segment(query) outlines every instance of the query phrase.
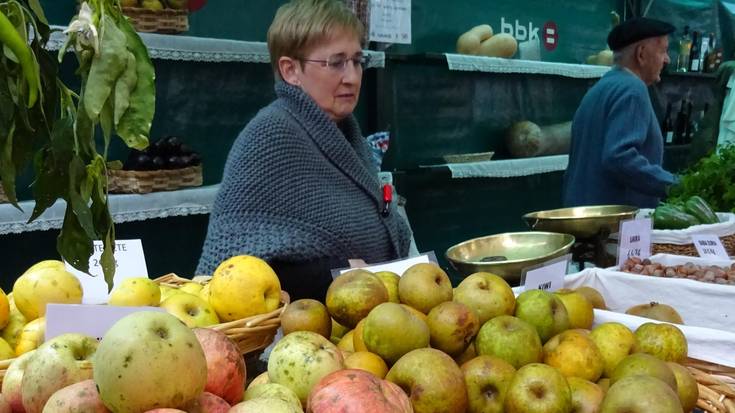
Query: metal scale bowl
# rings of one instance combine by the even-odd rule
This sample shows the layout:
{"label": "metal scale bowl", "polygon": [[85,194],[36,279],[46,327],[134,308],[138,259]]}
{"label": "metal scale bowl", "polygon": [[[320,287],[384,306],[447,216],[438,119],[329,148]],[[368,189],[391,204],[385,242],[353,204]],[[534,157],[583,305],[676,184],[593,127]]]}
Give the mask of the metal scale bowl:
{"label": "metal scale bowl", "polygon": [[464,276],[479,272],[489,272],[502,277],[511,285],[519,285],[522,270],[568,253],[575,241],[574,235],[545,232],[518,232],[492,235],[473,239],[457,244],[447,250],[446,256],[451,265]]}
{"label": "metal scale bowl", "polygon": [[620,221],[634,218],[639,211],[637,207],[621,205],[602,205],[597,206],[573,207],[528,213],[523,216],[524,221],[528,224],[531,229],[539,231],[549,231],[570,234],[578,240],[572,249],[573,260],[580,263],[580,268],[584,267],[584,262],[589,261],[600,267],[614,266],[615,258],[606,251],[606,246],[609,241],[610,234],[618,232]]}

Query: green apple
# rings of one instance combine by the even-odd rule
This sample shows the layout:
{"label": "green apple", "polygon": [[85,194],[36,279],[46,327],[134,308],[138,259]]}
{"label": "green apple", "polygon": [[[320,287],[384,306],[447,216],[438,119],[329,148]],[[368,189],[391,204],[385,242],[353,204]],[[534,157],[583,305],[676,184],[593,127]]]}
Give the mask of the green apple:
{"label": "green apple", "polygon": [[482,326],[475,339],[475,346],[478,354],[498,357],[518,368],[530,363],[536,363],[541,361],[543,355],[541,342],[535,327],[518,318],[504,315],[491,319]]}
{"label": "green apple", "polygon": [[499,358],[490,356],[479,356],[461,365],[461,369],[463,373],[468,396],[469,407],[467,412],[498,413],[503,413],[505,397],[510,383],[516,372],[515,368],[505,361]]}
{"label": "green apple", "polygon": [[603,372],[603,377],[610,377],[615,368],[620,361],[629,355],[635,353],[636,339],[632,331],[626,326],[620,323],[614,322],[609,322],[598,325],[594,328],[590,334],[590,338],[595,342],[603,358],[605,366]]}
{"label": "green apple", "polygon": [[354,269],[343,274],[334,279],[327,290],[325,303],[330,315],[339,323],[351,329],[355,328],[358,322],[364,318],[373,308],[389,299],[388,292],[382,281],[371,272],[360,269]]}
{"label": "green apple", "polygon": [[393,272],[389,271],[382,271],[374,273],[383,283],[388,291],[389,295],[389,302],[399,303],[400,301],[398,293],[398,287],[400,279],[399,275]]}
{"label": "green apple", "polygon": [[415,413],[444,412],[465,412],[468,405],[467,392],[462,372],[451,357],[436,349],[425,348],[411,351],[399,359],[388,372],[386,379],[396,384],[404,390],[409,397]]}
{"label": "green apple", "polygon": [[180,10],[187,10],[188,8],[188,0],[167,0],[167,2],[170,8]]}
{"label": "green apple", "polygon": [[625,412],[638,413],[683,413],[682,407],[675,390],[662,381],[654,377],[643,375],[635,375],[626,377],[612,384],[603,401],[601,408],[601,413],[621,413]]}
{"label": "green apple", "polygon": [[601,293],[597,290],[591,287],[587,286],[580,286],[574,290],[586,297],[595,309],[600,309],[605,310],[607,309],[605,300]]}
{"label": "green apple", "polygon": [[556,368],[566,377],[578,377],[590,381],[595,381],[599,379],[604,369],[604,360],[594,341],[582,330],[568,330],[551,338],[543,347],[544,353],[544,363]]}
{"label": "green apple", "polygon": [[146,9],[156,11],[165,9],[164,8],[164,7],[160,0],[141,0],[142,7]]}
{"label": "green apple", "polygon": [[297,395],[292,390],[287,387],[277,383],[268,383],[249,387],[244,394],[244,400],[248,400],[260,398],[279,398],[289,403],[295,407],[293,408],[302,408],[301,403]]}
{"label": "green apple", "polygon": [[611,388],[618,381],[626,377],[637,375],[647,375],[658,379],[667,384],[672,390],[677,391],[677,384],[675,376],[671,369],[667,365],[666,363],[650,355],[643,353],[635,353],[623,359],[618,364],[610,378],[610,382]]}
{"label": "green apple", "polygon": [[598,385],[589,381],[576,377],[567,377],[567,381],[570,387],[572,398],[572,412],[579,413],[598,413],[604,397],[604,392]]}
{"label": "green apple", "polygon": [[283,337],[274,347],[268,361],[268,370],[270,382],[282,384],[290,389],[298,396],[304,406],[312,388],[325,376],[344,367],[341,351],[331,342],[319,334],[308,331],[297,331]]}
{"label": "green apple", "polygon": [[426,322],[400,304],[388,302],[376,306],[366,318],[363,329],[363,341],[368,351],[377,354],[389,364],[395,363],[400,358],[407,353],[418,348],[428,347],[430,340],[430,330]]}
{"label": "green apple", "polygon": [[505,400],[505,413],[566,413],[571,412],[572,404],[571,390],[566,380],[562,374],[552,367],[544,364],[536,363],[531,363],[519,369],[511,381]]}
{"label": "green apple", "polygon": [[235,405],[226,413],[249,413],[256,412],[279,413],[304,413],[301,408],[297,408],[288,402],[276,397],[266,397],[264,398],[260,398],[248,400]]}
{"label": "green apple", "polygon": [[680,363],[686,361],[688,353],[688,346],[686,338],[680,329],[671,324],[661,323],[644,323],[636,329],[635,334],[637,341],[636,351],[650,354],[664,361],[670,361]]}
{"label": "green apple", "polygon": [[462,354],[470,344],[477,333],[479,329],[479,322],[477,317],[474,312],[465,305],[458,302],[448,301],[438,305],[431,310],[428,315],[428,326],[430,330],[430,337],[431,347],[443,351],[452,357],[456,357]]}
{"label": "green apple", "polygon": [[696,406],[699,395],[698,383],[687,368],[677,363],[667,362],[667,364],[674,374],[677,384],[677,393],[683,409],[685,413],[691,412]]}
{"label": "green apple", "polygon": [[299,299],[291,303],[286,307],[281,315],[281,326],[283,330],[283,334],[286,335],[294,331],[312,331],[329,339],[332,331],[332,321],[325,305],[318,301],[313,299]]}
{"label": "green apple", "polygon": [[535,327],[542,342],[545,342],[555,335],[570,328],[570,322],[568,313],[563,303],[558,297],[551,293],[541,290],[530,290],[522,292],[518,297],[516,301],[515,316],[525,321]]}
{"label": "green apple", "polygon": [[452,286],[449,278],[445,272],[437,265],[432,263],[420,263],[412,266],[403,273],[399,282],[399,297],[401,302],[410,306],[426,314],[435,306],[444,302],[452,300],[453,294]]}
{"label": "green apple", "polygon": [[453,300],[465,304],[477,314],[481,325],[492,318],[502,315],[513,315],[516,302],[515,296],[511,288],[505,280],[497,275],[485,272],[479,272],[471,275],[462,280],[455,290]]}
{"label": "green apple", "polygon": [[575,291],[561,292],[558,291],[554,293],[563,303],[568,313],[571,328],[582,329],[590,329],[593,323],[594,317],[594,310],[592,305],[588,299],[580,293]]}
{"label": "green apple", "polygon": [[654,302],[633,306],[626,310],[626,313],[633,315],[665,322],[680,324],[684,324],[683,320],[679,313],[672,307],[665,304]]}

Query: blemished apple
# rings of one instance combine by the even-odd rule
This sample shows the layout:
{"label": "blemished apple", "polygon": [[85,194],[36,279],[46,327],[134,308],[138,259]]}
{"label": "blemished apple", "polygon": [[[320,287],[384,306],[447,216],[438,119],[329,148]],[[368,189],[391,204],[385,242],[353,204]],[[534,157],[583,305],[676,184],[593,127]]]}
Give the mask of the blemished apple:
{"label": "blemished apple", "polygon": [[278,383],[268,383],[249,387],[245,393],[244,397],[244,401],[261,398],[279,398],[289,403],[299,410],[302,406],[301,403],[297,395],[290,389]]}
{"label": "blemished apple", "polygon": [[649,303],[633,306],[626,310],[627,314],[648,318],[660,321],[678,324],[685,324],[680,314],[672,307],[665,304],[654,302]]}
{"label": "blemished apple", "polygon": [[360,320],[353,331],[353,349],[355,352],[364,351],[368,351],[366,346],[364,342],[363,336],[364,326],[367,318]]}
{"label": "blemished apple", "polygon": [[566,308],[561,300],[555,295],[546,291],[540,290],[528,290],[520,294],[516,299],[515,316],[533,326],[537,331],[540,338],[543,343],[555,335],[570,328],[569,316]]}
{"label": "blemished apple", "polygon": [[402,389],[395,384],[387,380],[383,380],[365,371],[352,369],[344,369],[333,373],[323,378],[311,392],[307,404],[307,412],[314,413],[358,412],[402,413],[414,413],[411,402]]}
{"label": "blemished apple", "polygon": [[207,328],[195,328],[193,331],[204,352],[207,366],[207,381],[204,390],[222,398],[229,404],[235,404],[241,402],[246,381],[246,368],[244,359],[237,345],[222,332]]}
{"label": "blemished apple", "polygon": [[677,384],[677,394],[680,400],[684,412],[687,413],[692,411],[696,406],[699,395],[699,391],[698,384],[696,380],[687,368],[677,363],[667,362],[667,364],[674,374]]}
{"label": "blemished apple", "polygon": [[270,381],[269,376],[267,371],[265,371],[254,378],[250,383],[247,388],[248,389],[262,384],[266,384],[270,383]]}
{"label": "blemished apple", "polygon": [[686,361],[688,353],[688,346],[686,338],[680,329],[672,324],[662,323],[644,323],[636,329],[635,334],[637,342],[636,347],[636,351],[650,354],[664,361],[668,361],[681,363]]}
{"label": "blemished apple", "polygon": [[617,381],[630,376],[641,375],[651,376],[658,379],[667,384],[670,388],[676,392],[677,388],[677,382],[674,374],[667,364],[653,356],[643,353],[635,353],[621,360],[618,364],[610,378],[610,383],[611,387],[615,385]]}
{"label": "blemished apple", "polygon": [[597,381],[602,374],[604,367],[604,360],[600,351],[594,341],[586,334],[580,331],[584,330],[568,330],[553,337],[543,345],[544,359],[544,363],[556,368],[566,377],[578,377],[590,381]]}
{"label": "blemished apple", "polygon": [[466,386],[462,372],[451,357],[438,350],[429,348],[424,348],[411,351],[399,359],[388,372],[386,379],[396,384],[403,389],[409,397],[415,413],[442,412],[464,412],[468,405]]}
{"label": "blemished apple", "polygon": [[509,284],[502,278],[494,274],[483,272],[479,272],[470,275],[461,281],[454,291],[453,300],[465,304],[478,315],[480,325],[497,316],[504,315],[513,315],[516,302],[515,296]]}
{"label": "blemished apple", "polygon": [[544,364],[534,363],[523,366],[517,371],[510,383],[505,400],[505,413],[552,413],[571,412],[572,400],[570,387],[562,374],[552,367]]}
{"label": "blemished apple", "polygon": [[217,314],[211,305],[198,296],[186,293],[181,293],[172,295],[160,303],[160,307],[164,309],[169,313],[175,316],[186,324],[189,328],[200,327],[204,327],[220,323]]}
{"label": "blemished apple", "polygon": [[497,413],[503,413],[505,397],[510,383],[516,372],[515,368],[504,360],[490,356],[479,356],[461,365],[468,396],[468,412]]}
{"label": "blemished apple", "polygon": [[158,284],[145,277],[133,277],[125,279],[116,286],[111,293],[108,302],[109,305],[118,306],[157,306],[161,301],[161,291]]}
{"label": "blemished apple", "polygon": [[572,412],[577,413],[599,413],[600,408],[604,397],[604,392],[598,385],[589,381],[576,377],[567,377],[567,381],[570,387],[572,398]]}
{"label": "blemished apple", "polygon": [[478,318],[472,310],[464,304],[452,301],[447,301],[436,306],[428,313],[428,325],[430,332],[430,339],[431,347],[443,351],[452,357],[456,357],[462,354],[471,343],[473,338],[477,333],[480,327]]}
{"label": "blemished apple", "polygon": [[300,299],[294,301],[287,306],[281,315],[281,326],[283,330],[283,334],[286,335],[294,331],[311,331],[321,335],[328,339],[331,337],[332,324],[332,320],[325,305],[318,301],[313,299]]}
{"label": "blemished apple", "polygon": [[605,396],[601,408],[601,413],[639,412],[652,413],[683,413],[682,407],[675,390],[662,381],[654,377],[643,375],[635,375],[626,377],[612,384]]}
{"label": "blemished apple", "polygon": [[594,308],[590,301],[583,295],[577,291],[561,292],[557,291],[554,294],[561,300],[565,307],[569,316],[570,328],[581,329],[590,329],[594,320]]}
{"label": "blemished apple", "polygon": [[334,279],[327,290],[325,303],[330,314],[338,323],[353,329],[373,308],[389,299],[388,292],[382,281],[371,272],[359,269],[354,269],[343,274]]}
{"label": "blemished apple", "polygon": [[400,301],[398,293],[398,287],[400,279],[399,275],[393,272],[389,271],[381,271],[374,274],[382,281],[386,288],[389,294],[389,302],[399,303]]}
{"label": "blemished apple", "polygon": [[0,413],[13,413],[12,411],[9,403],[1,393],[0,395]]}
{"label": "blemished apple", "polygon": [[467,347],[463,353],[458,356],[454,358],[456,363],[460,366],[478,356],[477,355],[474,339]]}
{"label": "blemished apple", "polygon": [[532,325],[518,318],[510,316],[499,316],[488,321],[481,327],[475,339],[476,354],[499,357],[514,366],[514,368],[519,368],[527,364],[540,362],[543,357],[542,345],[536,330]]}
{"label": "blemished apple", "polygon": [[106,333],[100,343],[94,358],[94,380],[98,387],[101,398],[110,410],[123,413],[144,411],[161,406],[181,408],[190,404],[203,392],[207,381],[207,363],[204,352],[194,332],[174,316],[163,312],[141,311],[129,315],[117,321]]}
{"label": "blemished apple", "polygon": [[610,377],[615,368],[620,361],[629,355],[635,353],[636,339],[632,331],[626,326],[620,323],[614,322],[609,322],[598,325],[591,331],[590,336],[597,346],[603,358],[605,366],[603,372],[603,377]]}
{"label": "blemished apple", "polygon": [[3,378],[1,392],[5,399],[9,404],[13,412],[24,412],[22,398],[21,389],[22,379],[26,368],[30,359],[35,353],[36,349],[23,354],[11,362]]}
{"label": "blemished apple", "polygon": [[406,353],[419,348],[428,347],[430,340],[430,329],[423,320],[400,304],[388,302],[375,307],[366,318],[363,330],[363,340],[368,350],[380,356],[389,364],[394,363]]}
{"label": "blemished apple", "polygon": [[290,389],[298,396],[301,403],[305,404],[312,388],[325,376],[335,371],[343,368],[343,358],[339,349],[327,339],[320,335],[309,331],[297,331],[285,336],[276,344],[271,353],[268,362],[268,371],[270,382],[282,384]]}
{"label": "blemished apple", "polygon": [[222,398],[214,394],[205,391],[191,404],[187,406],[185,411],[188,413],[227,413],[231,407],[229,403]]}
{"label": "blemished apple", "polygon": [[342,325],[332,318],[331,321],[331,335],[330,340],[336,345],[346,333],[350,331],[349,328]]}
{"label": "blemished apple", "polygon": [[298,409],[291,404],[279,398],[270,397],[260,398],[244,401],[232,407],[227,413],[252,413],[256,412],[271,413],[303,413],[303,409],[299,408]]}
{"label": "blemished apple", "polygon": [[56,337],[46,342],[40,346],[29,360],[22,378],[21,389],[23,404],[26,413],[40,413],[48,400],[57,390],[92,377],[92,370],[90,361],[98,347],[96,339],[88,336],[79,334],[67,333]]}
{"label": "blemished apple", "polygon": [[401,302],[410,306],[426,314],[435,306],[444,302],[453,300],[453,291],[450,279],[444,271],[438,265],[431,263],[419,263],[410,267],[403,273],[399,282],[399,297]]}
{"label": "blemished apple", "polygon": [[91,378],[65,387],[55,392],[46,403],[43,409],[43,413],[109,413],[99,396],[95,383]]}
{"label": "blemished apple", "polygon": [[580,286],[574,290],[586,297],[595,309],[600,309],[605,310],[607,309],[605,300],[601,293],[597,290],[591,287],[587,286]]}

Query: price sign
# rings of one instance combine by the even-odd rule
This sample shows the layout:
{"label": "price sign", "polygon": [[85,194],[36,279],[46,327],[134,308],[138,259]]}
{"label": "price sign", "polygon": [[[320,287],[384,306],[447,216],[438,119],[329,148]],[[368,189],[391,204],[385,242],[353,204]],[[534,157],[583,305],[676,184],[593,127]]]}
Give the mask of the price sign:
{"label": "price sign", "polygon": [[729,260],[728,254],[721,242],[721,240],[716,235],[708,234],[693,234],[691,237],[700,257],[707,258],[714,258],[724,260]]}
{"label": "price sign", "polygon": [[369,34],[369,40],[379,42],[409,44],[411,43],[411,0],[371,0],[369,3],[370,11]]}
{"label": "price sign", "polygon": [[651,253],[651,238],[652,222],[651,218],[644,218],[642,219],[625,220],[620,223],[618,254],[618,258],[617,262],[619,267],[629,258],[636,257],[643,259],[650,257]]}
{"label": "price sign", "polygon": [[95,338],[99,341],[111,326],[120,319],[132,313],[140,311],[151,311],[166,312],[160,307],[133,307],[98,305],[47,304],[45,339],[47,341],[57,336],[67,333],[73,333],[84,334]]}
{"label": "price sign", "polygon": [[[89,261],[89,272],[85,273],[73,268],[70,264],[65,263],[67,270],[76,276],[81,282],[83,289],[83,304],[95,304],[106,303],[109,296],[100,261],[103,250],[103,242],[94,240],[94,251]],[[146,264],[141,239],[132,240],[116,240],[114,254],[116,262],[116,269],[113,284],[118,285],[123,279],[134,277],[148,277]]]}
{"label": "price sign", "polygon": [[566,275],[569,261],[571,258],[571,253],[567,255],[548,261],[538,266],[530,267],[523,270],[521,277],[521,285],[523,285],[525,291],[536,289],[544,290],[550,292],[555,291],[564,287],[564,278]]}

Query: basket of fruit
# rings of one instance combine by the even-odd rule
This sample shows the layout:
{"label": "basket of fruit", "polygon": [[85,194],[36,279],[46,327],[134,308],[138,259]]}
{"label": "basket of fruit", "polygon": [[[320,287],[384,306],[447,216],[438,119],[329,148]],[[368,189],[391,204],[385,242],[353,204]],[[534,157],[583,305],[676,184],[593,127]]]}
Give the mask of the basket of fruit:
{"label": "basket of fruit", "polygon": [[167,191],[187,187],[201,186],[203,182],[201,160],[199,155],[184,144],[176,137],[170,136],[159,140],[143,151],[132,150],[122,169],[109,169],[108,176],[108,185],[110,193],[137,193],[141,194],[159,191]]}
{"label": "basket of fruit", "polygon": [[122,5],[123,13],[130,18],[130,22],[138,32],[151,32],[172,34],[185,32],[189,30],[188,15],[188,0],[122,0]]}
{"label": "basket of fruit", "polygon": [[[219,287],[215,286],[214,293],[210,290],[212,277],[200,276],[190,279],[182,278],[173,273],[162,276],[154,280],[161,289],[161,307],[180,307],[195,304],[186,302],[188,297],[180,292],[196,295],[191,301],[202,302],[211,308],[218,318],[215,323],[205,326],[222,332],[235,342],[243,355],[262,350],[272,343],[277,331],[281,325],[281,315],[290,301],[289,294],[277,287],[277,278],[264,261],[248,256],[238,256],[225,261],[222,268],[232,265],[230,272],[238,271],[239,275],[228,277],[227,281],[214,281],[220,284],[236,282],[239,286]],[[249,302],[242,293],[256,289],[262,285],[270,285],[264,293],[259,295],[261,302]],[[246,274],[238,269],[246,266],[257,269]],[[182,302],[174,305],[177,300]],[[186,323],[193,327],[197,325]],[[249,285],[254,280],[255,284]]]}

